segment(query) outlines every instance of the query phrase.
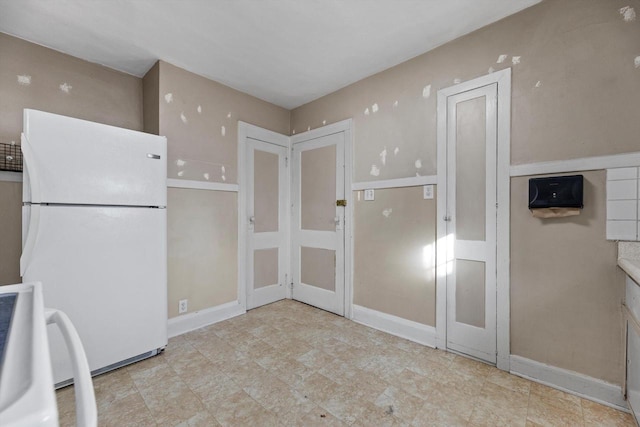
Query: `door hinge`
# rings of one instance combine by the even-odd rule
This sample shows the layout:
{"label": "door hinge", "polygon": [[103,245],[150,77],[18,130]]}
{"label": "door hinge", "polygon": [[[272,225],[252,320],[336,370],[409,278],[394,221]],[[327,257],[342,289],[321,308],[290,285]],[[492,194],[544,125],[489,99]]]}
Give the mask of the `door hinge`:
{"label": "door hinge", "polygon": [[285,157],[285,166],[287,169],[288,165],[288,157]]}

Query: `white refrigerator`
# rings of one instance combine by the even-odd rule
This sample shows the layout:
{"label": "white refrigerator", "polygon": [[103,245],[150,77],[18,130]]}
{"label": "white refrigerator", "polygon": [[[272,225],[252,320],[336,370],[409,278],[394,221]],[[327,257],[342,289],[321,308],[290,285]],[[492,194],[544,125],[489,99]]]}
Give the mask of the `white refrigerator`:
{"label": "white refrigerator", "polygon": [[[23,282],[42,281],[45,306],[65,312],[76,327],[85,349],[90,368],[94,375],[155,355],[167,345],[166,203],[166,138],[39,111],[26,109],[24,113],[24,131],[22,137],[23,167],[23,249],[20,265]],[[72,369],[62,336],[56,327],[48,326],[54,381],[59,387],[72,382]]]}

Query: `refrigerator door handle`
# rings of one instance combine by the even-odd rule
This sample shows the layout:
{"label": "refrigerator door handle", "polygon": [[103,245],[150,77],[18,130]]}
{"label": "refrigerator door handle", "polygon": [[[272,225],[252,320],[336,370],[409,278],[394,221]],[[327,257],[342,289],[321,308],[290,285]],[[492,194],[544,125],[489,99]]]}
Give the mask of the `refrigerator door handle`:
{"label": "refrigerator door handle", "polygon": [[30,194],[30,201],[33,203],[37,203],[41,202],[40,197],[39,178],[31,145],[27,137],[22,132],[21,137],[21,149],[25,166],[25,169],[27,169],[28,183]]}
{"label": "refrigerator door handle", "polygon": [[23,277],[31,261],[39,230],[40,216],[40,205],[31,205],[30,208],[29,223],[25,243],[20,260],[20,275]]}

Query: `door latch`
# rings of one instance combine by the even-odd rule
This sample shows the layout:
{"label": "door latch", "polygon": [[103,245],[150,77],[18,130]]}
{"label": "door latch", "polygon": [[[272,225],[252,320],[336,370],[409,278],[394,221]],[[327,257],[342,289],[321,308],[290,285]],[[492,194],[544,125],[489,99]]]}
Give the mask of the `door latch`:
{"label": "door latch", "polygon": [[340,206],[345,207],[347,206],[347,201],[344,199],[340,200],[337,200],[336,202],[336,206]]}

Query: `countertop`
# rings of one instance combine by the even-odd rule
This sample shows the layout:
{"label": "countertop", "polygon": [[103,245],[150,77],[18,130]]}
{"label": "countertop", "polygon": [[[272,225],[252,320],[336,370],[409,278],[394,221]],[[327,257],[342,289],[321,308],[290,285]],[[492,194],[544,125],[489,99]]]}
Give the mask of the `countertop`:
{"label": "countertop", "polygon": [[640,259],[618,258],[618,266],[628,275],[640,286]]}

